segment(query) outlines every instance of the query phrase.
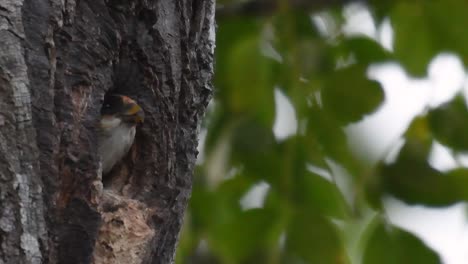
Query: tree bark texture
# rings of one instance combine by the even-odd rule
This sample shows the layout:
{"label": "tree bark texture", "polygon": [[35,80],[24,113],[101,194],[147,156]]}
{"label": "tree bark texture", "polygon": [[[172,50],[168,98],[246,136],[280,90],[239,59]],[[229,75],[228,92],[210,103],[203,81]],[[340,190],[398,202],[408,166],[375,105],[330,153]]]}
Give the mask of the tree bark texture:
{"label": "tree bark texture", "polygon": [[[0,264],[45,263],[172,263],[185,208],[191,192],[192,174],[197,154],[197,134],[201,118],[211,95],[213,69],[215,0],[0,0]],[[113,169],[103,186],[97,149],[97,124],[104,94],[112,92],[127,95],[137,101],[145,111],[145,123],[137,129],[136,142],[123,162]]]}

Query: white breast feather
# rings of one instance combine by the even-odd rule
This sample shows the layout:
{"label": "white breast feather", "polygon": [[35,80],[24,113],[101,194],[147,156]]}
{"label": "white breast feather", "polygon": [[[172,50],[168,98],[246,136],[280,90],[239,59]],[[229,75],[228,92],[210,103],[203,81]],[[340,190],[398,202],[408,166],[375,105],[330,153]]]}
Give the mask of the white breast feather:
{"label": "white breast feather", "polygon": [[120,119],[116,118],[108,118],[101,121],[101,130],[99,149],[99,153],[101,157],[103,174],[107,174],[114,166],[117,162],[121,160],[127,153],[132,145],[134,140],[136,130],[134,126],[128,124],[122,123]]}

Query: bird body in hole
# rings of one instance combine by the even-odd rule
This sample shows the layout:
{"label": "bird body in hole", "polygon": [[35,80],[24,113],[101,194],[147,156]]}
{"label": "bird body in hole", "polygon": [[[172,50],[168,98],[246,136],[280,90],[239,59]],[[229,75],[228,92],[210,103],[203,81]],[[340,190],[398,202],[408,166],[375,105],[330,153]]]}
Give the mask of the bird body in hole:
{"label": "bird body in hole", "polygon": [[109,173],[116,164],[125,157],[133,144],[136,132],[136,125],[144,122],[144,113],[141,107],[133,100],[127,96],[119,95],[108,95],[104,100],[103,106],[101,110],[100,128],[99,135],[99,146],[98,151],[101,158],[103,175]]}

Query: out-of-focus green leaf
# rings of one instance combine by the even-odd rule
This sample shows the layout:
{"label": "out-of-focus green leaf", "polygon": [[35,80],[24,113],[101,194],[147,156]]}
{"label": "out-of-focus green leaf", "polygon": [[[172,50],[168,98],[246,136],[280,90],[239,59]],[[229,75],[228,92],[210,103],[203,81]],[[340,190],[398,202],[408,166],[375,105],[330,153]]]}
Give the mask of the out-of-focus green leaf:
{"label": "out-of-focus green leaf", "polygon": [[403,148],[397,160],[394,164],[382,166],[379,173],[382,188],[384,193],[389,193],[408,203],[415,204],[423,204],[433,206],[447,206],[468,199],[468,170],[464,169],[460,169],[443,173],[431,167],[427,161],[427,156],[421,156],[423,145],[412,142],[407,142]]}
{"label": "out-of-focus green leaf", "polygon": [[302,177],[296,177],[295,182],[296,187],[294,191],[296,204],[299,210],[313,211],[321,215],[329,216],[335,218],[345,218],[349,215],[350,211],[341,193],[335,184],[320,176],[306,171]]}
{"label": "out-of-focus green leaf", "polygon": [[307,136],[300,136],[302,144],[305,149],[305,162],[321,168],[328,168],[328,166],[326,162],[324,152],[322,147],[320,143],[315,137],[305,135]]}
{"label": "out-of-focus green leaf", "polygon": [[290,59],[294,65],[288,64],[287,63],[283,65],[284,70],[287,66],[290,71],[294,69],[298,72],[292,72],[290,77],[299,79],[300,78],[317,78],[318,74],[325,74],[333,71],[334,67],[334,62],[331,51],[325,45],[322,41],[314,39],[306,39],[295,42],[296,49],[294,54],[290,54]]}
{"label": "out-of-focus green leaf", "polygon": [[395,42],[394,46],[395,54],[398,60],[403,63],[404,67],[412,74],[419,76],[426,74],[426,70],[429,62],[437,54],[437,49],[431,37],[431,32],[425,19],[425,12],[424,5],[416,2],[400,2],[391,13],[391,19],[395,33]]}
{"label": "out-of-focus green leaf", "polygon": [[265,124],[272,124],[274,116],[274,103],[273,94],[274,80],[272,76],[274,61],[262,55],[261,44],[264,40],[261,33],[265,23],[257,18],[250,18],[240,19],[236,18],[225,20],[223,26],[217,33],[217,46],[230,47],[226,49],[218,49],[216,54],[217,68],[216,66],[215,84],[217,88],[217,98],[223,111],[231,116],[241,116],[247,113]]}
{"label": "out-of-focus green leaf", "polygon": [[311,138],[304,142],[314,147],[318,144],[323,152],[324,157],[331,158],[340,164],[350,172],[353,176],[357,177],[361,176],[362,165],[352,154],[349,148],[346,136],[339,123],[327,112],[314,106],[309,109],[306,137]]}
{"label": "out-of-focus green leaf", "polygon": [[232,158],[234,163],[245,168],[245,173],[257,179],[263,179],[275,185],[281,172],[280,168],[282,160],[279,155],[279,150],[274,136],[271,127],[266,127],[252,119],[242,119],[233,130],[232,149]]}
{"label": "out-of-focus green leaf", "polygon": [[236,217],[241,211],[238,201],[240,194],[246,191],[249,186],[239,178],[235,178],[229,181],[230,185],[228,189],[224,188],[224,192],[220,193],[208,190],[202,175],[199,169],[193,185],[192,195],[189,206],[189,211],[185,220],[181,241],[177,251],[177,263],[185,263],[189,262],[200,263],[206,263],[196,261],[204,261],[208,258],[213,260],[208,263],[217,263],[213,258],[218,259],[211,250],[203,253],[197,252],[197,248],[201,240],[205,238],[211,231],[211,227],[221,222],[225,222],[229,219]]}
{"label": "out-of-focus green leaf", "polygon": [[455,150],[462,151],[468,151],[468,110],[466,106],[464,98],[462,96],[458,96],[453,101],[429,112],[430,127],[437,140]]}
{"label": "out-of-focus green leaf", "polygon": [[[280,64],[276,65],[275,78],[280,86],[287,94],[291,95],[290,91],[295,89],[294,93],[297,93],[299,79],[308,79],[315,78],[320,74],[328,73],[334,69],[335,63],[331,52],[325,40],[319,36],[317,29],[314,26],[310,17],[310,13],[302,10],[291,12],[281,13],[273,18],[272,23],[274,35],[271,42],[272,46],[276,49],[281,56],[282,60]],[[291,96],[291,100],[295,101],[300,96]]]}
{"label": "out-of-focus green leaf", "polygon": [[[394,30],[394,52],[386,51],[377,41],[361,36],[348,37],[343,35],[343,13],[347,17],[354,9],[325,9],[319,14],[331,35],[320,35],[307,10],[293,10],[281,5],[269,15],[260,17],[231,15],[218,20],[215,87],[216,107],[208,125],[208,133],[205,148],[209,155],[197,171],[187,224],[181,246],[182,263],[310,263],[349,263],[343,243],[356,243],[363,232],[349,234],[355,238],[344,242],[339,238],[345,228],[338,230],[333,223],[343,227],[363,216],[358,213],[366,212],[367,204],[363,206],[362,195],[365,189],[375,210],[371,214],[380,220],[382,209],[379,205],[384,195],[392,195],[408,203],[442,206],[468,200],[468,169],[459,169],[445,173],[432,168],[427,161],[434,139],[458,151],[465,151],[468,146],[463,133],[468,130],[464,125],[468,118],[466,106],[458,99],[415,120],[405,134],[405,146],[394,163],[376,166],[375,175],[370,175],[368,164],[361,163],[350,149],[343,127],[372,113],[383,103],[384,95],[379,85],[365,77],[370,64],[394,60],[414,75],[424,75],[431,59],[441,52],[456,52],[466,64],[468,57],[468,37],[466,33],[468,2],[460,0],[433,1],[415,0],[368,0],[369,11],[378,17],[377,27],[382,19],[389,18]],[[364,258],[366,263],[440,263],[438,257],[413,236],[398,229],[385,229],[383,222],[377,222],[371,229]],[[293,106],[298,123],[297,134],[280,141],[275,140],[272,129],[275,112],[274,87],[279,87],[288,97]],[[262,209],[243,211],[240,201],[259,180],[270,184]],[[340,186],[353,193],[352,213],[335,183],[306,170],[309,163],[342,176]],[[361,260],[361,248],[346,246],[353,260]],[[222,167],[219,171],[221,182],[214,186],[209,184],[218,172],[209,169],[217,166]],[[226,180],[226,171],[234,172],[235,176]],[[219,148],[230,155],[218,155]],[[340,220],[332,223],[330,218]],[[240,0],[229,0],[234,4]]]}
{"label": "out-of-focus green leaf", "polygon": [[320,176],[313,173],[306,167],[308,155],[306,153],[307,145],[303,145],[300,140],[304,137],[295,136],[281,143],[282,153],[289,153],[287,158],[283,159],[282,164],[278,165],[274,164],[269,164],[269,166],[273,166],[279,170],[277,173],[277,180],[269,192],[266,202],[266,207],[280,207],[281,202],[288,208],[284,211],[292,210],[314,212],[319,214],[342,219],[348,217],[350,211],[341,193],[335,184]]}
{"label": "out-of-focus green leaf", "polygon": [[[236,46],[246,38],[259,38],[264,22],[256,18],[235,18],[222,21],[222,27],[219,27],[216,33],[217,36],[216,43],[219,48],[216,51],[216,67],[215,82],[216,86],[222,88],[227,85],[229,85],[226,81],[226,77],[230,70],[230,66],[228,63],[231,52],[231,47]],[[219,90],[221,96],[223,93],[223,89]]]}
{"label": "out-of-focus green leaf", "polygon": [[194,185],[192,196],[190,203],[190,216],[189,223],[191,232],[199,238],[202,237],[207,239],[210,252],[207,256],[197,256],[195,251],[193,253],[197,258],[212,257],[210,254],[214,254],[223,263],[239,263],[248,258],[263,258],[270,253],[266,251],[276,245],[279,234],[280,217],[274,213],[277,208],[242,211],[240,204],[240,200],[250,189],[253,185],[254,181],[240,172],[230,179],[226,180],[215,190],[210,189],[197,179]]}
{"label": "out-of-focus green leaf", "polygon": [[451,51],[459,54],[463,62],[467,65],[468,59],[468,36],[466,33],[466,25],[468,22],[468,18],[466,15],[466,10],[468,10],[468,2],[461,0],[446,0],[444,1],[424,1],[424,3],[428,5],[428,9],[426,17],[430,21],[427,25],[430,29],[433,37],[433,41],[438,44],[439,52],[447,51]]}
{"label": "out-of-focus green leaf", "polygon": [[416,147],[411,148],[411,155],[416,157],[427,158],[432,144],[433,138],[431,132],[429,128],[429,124],[428,120],[426,116],[417,116],[411,123],[409,127],[405,132],[404,136],[407,141],[414,146],[414,145],[418,145],[417,149]]}
{"label": "out-of-focus green leaf", "polygon": [[260,256],[266,257],[271,249],[278,241],[280,233],[279,224],[275,219],[278,219],[277,215],[270,211],[263,209],[253,209],[241,213],[234,218],[229,219],[225,222],[217,224],[211,227],[211,231],[209,235],[209,241],[211,248],[226,260],[232,263],[246,263],[246,260],[253,258],[254,259],[262,258]]}
{"label": "out-of-focus green leaf", "polygon": [[260,52],[260,44],[258,38],[250,38],[238,43],[232,48],[228,63],[229,63],[229,71],[226,76],[228,84],[223,92],[225,93],[224,102],[230,109],[231,113],[240,115],[247,114],[255,117],[266,125],[272,124],[274,117],[274,95],[273,91],[274,85],[272,81],[271,70],[270,64],[274,61],[263,56]]}
{"label": "out-of-focus green leaf", "polygon": [[338,264],[350,263],[348,257],[335,228],[329,220],[312,212],[302,212],[294,216],[290,224],[286,234],[286,238],[285,253],[283,257],[283,263],[315,263]]}
{"label": "out-of-focus green leaf", "polygon": [[334,48],[335,56],[343,58],[347,58],[351,56],[355,59],[357,63],[364,66],[372,63],[381,62],[391,59],[391,54],[387,51],[378,43],[374,40],[370,38],[362,36],[357,36],[355,37],[347,38],[343,38],[338,46]]}
{"label": "out-of-focus green leaf", "polygon": [[[190,205],[191,210],[192,208],[191,219],[192,228],[198,232],[205,232],[209,227],[214,225],[218,222],[225,222],[232,218],[236,217],[241,211],[239,201],[242,196],[251,186],[254,182],[244,177],[235,177],[225,181],[215,190],[211,190],[209,189],[198,181],[194,185]],[[214,214],[217,217],[213,217]]]}
{"label": "out-of-focus green leaf", "polygon": [[[395,167],[402,165],[407,161],[407,165],[411,166],[412,161],[416,165],[415,170],[421,169],[420,173],[426,173],[426,169],[431,174],[436,173],[438,176],[440,173],[429,166],[427,160],[432,144],[432,137],[428,125],[428,119],[424,116],[419,116],[414,119],[405,133],[406,145],[400,152],[396,163],[390,165],[382,164],[378,166],[373,176],[368,178],[366,184],[366,194],[368,202],[376,209],[382,210],[381,199],[384,194],[389,192],[408,202],[417,203],[417,198],[414,197],[405,199],[407,190],[404,188],[417,188],[417,186],[405,185],[412,181],[416,185],[419,179],[414,178],[425,176],[421,175],[412,176],[415,172],[405,171],[405,168],[399,168],[402,170],[395,176],[390,175],[396,171]],[[398,180],[399,174],[404,179],[403,183]],[[401,161],[404,163],[399,163]]]}
{"label": "out-of-focus green leaf", "polygon": [[366,74],[366,68],[358,65],[354,65],[337,71],[329,77],[322,91],[324,110],[330,113],[343,124],[360,121],[366,114],[369,114],[377,109],[384,100],[384,94],[382,88],[378,82],[367,79]]}
{"label": "out-of-focus green leaf", "polygon": [[382,22],[383,19],[388,18],[388,15],[394,6],[398,4],[398,3],[402,1],[407,1],[405,0],[368,0],[368,2],[372,8],[373,13],[374,17],[376,20],[376,22]]}
{"label": "out-of-focus green leaf", "polygon": [[307,166],[308,160],[307,150],[308,146],[301,143],[302,136],[294,136],[283,142],[283,148],[286,152],[290,152],[281,167],[283,170],[280,176],[279,183],[271,190],[272,194],[277,189],[282,196],[288,200],[290,206],[299,211],[303,211],[314,212],[323,215],[342,219],[348,217],[350,211],[341,193],[335,183],[333,183],[309,170]]}
{"label": "out-of-focus green leaf", "polygon": [[459,54],[466,65],[468,61],[468,36],[464,33],[468,19],[465,12],[468,7],[467,1],[451,0],[446,1],[402,1],[397,4],[391,13],[391,19],[395,33],[395,53],[396,57],[405,67],[410,73],[418,76],[425,75],[428,63],[435,55],[441,52],[451,51]]}
{"label": "out-of-focus green leaf", "polygon": [[314,39],[319,36],[318,32],[312,23],[309,13],[302,10],[298,10],[296,11],[286,12],[282,12],[275,15],[272,19],[272,25],[275,30],[274,31],[277,35],[276,40],[278,41],[276,47],[283,53],[290,52],[291,48],[294,44],[293,40],[298,41],[306,39]]}
{"label": "out-of-focus green leaf", "polygon": [[366,264],[418,264],[436,264],[441,263],[439,256],[413,235],[407,232],[392,226],[386,226],[379,219],[377,223],[373,222],[370,226],[371,230],[367,230],[369,232],[369,237],[365,251],[363,263]]}

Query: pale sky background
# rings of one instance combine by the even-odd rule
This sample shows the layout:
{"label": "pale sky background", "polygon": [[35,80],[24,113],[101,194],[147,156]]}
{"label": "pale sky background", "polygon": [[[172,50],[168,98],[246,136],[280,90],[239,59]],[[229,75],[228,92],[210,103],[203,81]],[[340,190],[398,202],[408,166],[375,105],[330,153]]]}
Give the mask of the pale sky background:
{"label": "pale sky background", "polygon": [[[428,66],[428,78],[415,79],[407,75],[397,63],[388,63],[371,66],[368,71],[369,78],[379,81],[382,85],[386,96],[384,104],[374,113],[357,123],[347,126],[345,130],[356,154],[374,157],[373,161],[388,160],[391,153],[397,153],[403,142],[401,136],[415,116],[452,99],[458,92],[462,92],[467,99],[468,91],[468,77],[460,60],[455,54],[438,54]],[[389,196],[384,203],[387,216],[392,223],[420,237],[426,244],[440,255],[445,264],[468,264],[468,233],[467,208],[465,202],[444,208],[430,208],[422,206],[410,206]],[[369,11],[361,5],[354,4],[348,6],[344,13],[347,22],[343,31],[349,35],[365,35],[378,41],[382,46],[391,51],[393,44],[393,33],[390,21],[385,21],[380,26],[375,24]],[[297,133],[297,121],[294,108],[283,93],[277,88],[275,92],[276,106],[276,119],[273,129],[278,141]],[[468,166],[468,156],[457,156],[458,164],[446,148],[436,142],[431,151],[430,163],[434,168],[444,171],[461,166]],[[264,199],[270,187],[266,182],[260,182],[245,194],[240,203],[244,209],[262,207]],[[331,39],[340,30],[324,12],[311,17],[312,21],[320,30],[323,35]],[[208,175],[220,175],[226,162],[226,155],[216,154],[209,164],[217,164]],[[228,144],[220,144],[217,151],[225,154],[228,150]],[[200,153],[203,154],[203,146],[206,133],[202,132],[200,140]],[[336,164],[330,163],[333,173],[343,173]],[[269,55],[277,59],[278,55],[268,47]],[[322,171],[321,175],[328,177],[327,172]],[[346,198],[347,190],[342,189]],[[203,160],[204,156],[200,155],[199,160]]]}

